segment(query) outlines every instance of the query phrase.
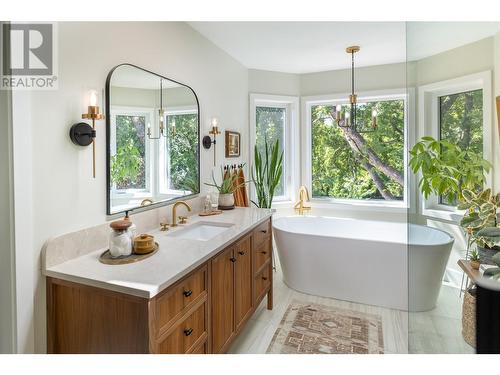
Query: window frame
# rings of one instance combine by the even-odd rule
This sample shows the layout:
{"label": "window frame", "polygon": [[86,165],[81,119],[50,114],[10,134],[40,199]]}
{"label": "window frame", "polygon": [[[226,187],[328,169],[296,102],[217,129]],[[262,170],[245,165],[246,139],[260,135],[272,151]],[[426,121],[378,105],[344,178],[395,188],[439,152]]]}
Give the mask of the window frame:
{"label": "window frame", "polygon": [[[321,197],[312,198],[312,134],[311,111],[312,106],[329,104],[334,105],[340,104],[344,105],[348,104],[349,93],[337,93],[328,95],[310,96],[302,98],[303,114],[302,143],[304,166],[302,173],[302,181],[311,193],[311,201],[320,206],[330,207],[333,205],[370,208],[385,210],[385,209],[406,211],[410,205],[409,201],[410,197],[409,191],[410,189],[407,168],[403,168],[404,177],[403,200],[394,201],[353,199],[343,198]],[[412,91],[406,88],[394,89],[358,92],[358,102],[372,102],[377,101],[400,100],[404,100],[404,126],[403,165],[408,165],[408,146],[409,124],[413,123],[412,119],[412,115],[409,111],[409,103],[413,98]]]}
{"label": "window frame", "polygon": [[[250,122],[249,151],[250,169],[253,170],[254,152],[254,146],[256,142],[256,107],[286,108],[284,132],[284,143],[283,147],[284,153],[284,167],[283,171],[285,186],[285,194],[281,196],[274,196],[273,203],[278,205],[293,202],[296,198],[296,190],[298,190],[300,171],[300,156],[299,133],[299,97],[295,96],[260,94],[250,94]],[[250,184],[250,196],[255,200],[255,188]]]}
{"label": "window frame", "polygon": [[[419,99],[419,107],[418,111],[419,115],[419,138],[425,135],[430,135],[436,139],[440,139],[440,116],[439,99],[443,96],[461,93],[481,89],[483,97],[483,158],[487,160],[492,160],[492,138],[493,134],[492,129],[492,83],[491,70],[486,71],[420,86],[418,95]],[[459,210],[454,206],[447,205],[439,203],[439,196],[432,194],[426,200],[423,195],[419,192],[421,199],[421,212],[424,216],[454,221],[463,215],[463,210]],[[492,171],[486,175],[486,187],[492,187]],[[420,172],[418,178],[422,178]]]}

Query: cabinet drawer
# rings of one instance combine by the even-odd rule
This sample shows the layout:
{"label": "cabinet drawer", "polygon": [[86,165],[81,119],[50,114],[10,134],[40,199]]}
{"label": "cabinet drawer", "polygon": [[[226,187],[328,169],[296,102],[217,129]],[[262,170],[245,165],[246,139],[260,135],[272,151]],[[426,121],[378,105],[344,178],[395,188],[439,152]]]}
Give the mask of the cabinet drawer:
{"label": "cabinet drawer", "polygon": [[193,350],[190,354],[207,354],[207,345],[206,343],[202,343],[204,344],[200,345]]}
{"label": "cabinet drawer", "polygon": [[205,319],[206,315],[206,303],[202,303],[193,313],[177,326],[174,329],[159,345],[159,353],[168,354],[181,354],[190,351],[195,344],[200,345],[202,344],[196,342],[201,338],[205,342],[207,337],[206,328],[206,323]]}
{"label": "cabinet drawer", "polygon": [[157,299],[155,315],[156,325],[158,335],[160,334],[172,324],[174,323],[174,318],[199,296],[203,293],[206,293],[206,276],[207,268],[203,267],[179,282],[178,284]]}
{"label": "cabinet drawer", "polygon": [[271,222],[272,221],[268,220],[263,223],[262,223],[254,229],[253,234],[253,248],[255,249],[261,245],[261,244],[270,240],[271,232]]}
{"label": "cabinet drawer", "polygon": [[271,283],[271,276],[272,278],[271,269],[271,264],[269,263],[267,267],[266,267],[259,273],[255,276],[254,283],[255,297],[255,301],[258,302],[265,292],[270,285]]}
{"label": "cabinet drawer", "polygon": [[271,249],[269,240],[264,242],[261,245],[253,249],[254,268],[254,272],[259,272],[264,264],[270,259],[271,255]]}

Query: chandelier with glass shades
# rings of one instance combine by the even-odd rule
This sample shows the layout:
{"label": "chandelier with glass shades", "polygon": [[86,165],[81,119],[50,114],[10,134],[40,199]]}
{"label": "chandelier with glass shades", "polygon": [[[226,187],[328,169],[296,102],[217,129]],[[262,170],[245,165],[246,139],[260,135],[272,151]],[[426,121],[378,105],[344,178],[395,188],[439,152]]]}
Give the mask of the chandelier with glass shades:
{"label": "chandelier with glass shades", "polygon": [[339,127],[353,130],[359,133],[373,132],[373,131],[377,130],[377,111],[374,107],[371,114],[371,124],[367,124],[363,122],[359,115],[357,97],[354,86],[355,79],[354,54],[360,51],[360,46],[351,46],[346,48],[347,53],[351,54],[351,95],[349,95],[349,103],[345,108],[340,104],[339,104],[333,108],[333,118]]}

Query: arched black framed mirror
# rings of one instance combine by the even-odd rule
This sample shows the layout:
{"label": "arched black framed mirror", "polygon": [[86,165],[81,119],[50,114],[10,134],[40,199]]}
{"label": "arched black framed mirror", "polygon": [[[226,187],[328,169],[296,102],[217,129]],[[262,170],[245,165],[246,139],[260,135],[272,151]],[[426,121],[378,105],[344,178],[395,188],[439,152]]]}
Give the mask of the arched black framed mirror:
{"label": "arched black framed mirror", "polygon": [[113,68],[108,75],[106,82],[106,126],[107,150],[106,157],[107,177],[106,181],[107,195],[107,214],[111,215],[141,207],[154,207],[166,204],[170,201],[199,194],[200,184],[200,160],[199,156],[200,122],[199,103],[195,92],[188,86],[131,64],[122,64]]}

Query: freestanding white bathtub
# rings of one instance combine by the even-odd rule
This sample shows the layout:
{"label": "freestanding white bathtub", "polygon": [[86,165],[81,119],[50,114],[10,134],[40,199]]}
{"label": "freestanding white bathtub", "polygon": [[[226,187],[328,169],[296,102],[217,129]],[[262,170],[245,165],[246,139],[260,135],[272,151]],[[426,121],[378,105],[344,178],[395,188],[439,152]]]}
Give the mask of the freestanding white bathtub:
{"label": "freestanding white bathtub", "polygon": [[361,303],[411,311],[425,311],[435,307],[446,265],[454,239],[445,232],[429,227],[410,224],[324,217],[299,216],[277,218],[273,223],[274,234],[285,283],[292,288],[304,293]]}

